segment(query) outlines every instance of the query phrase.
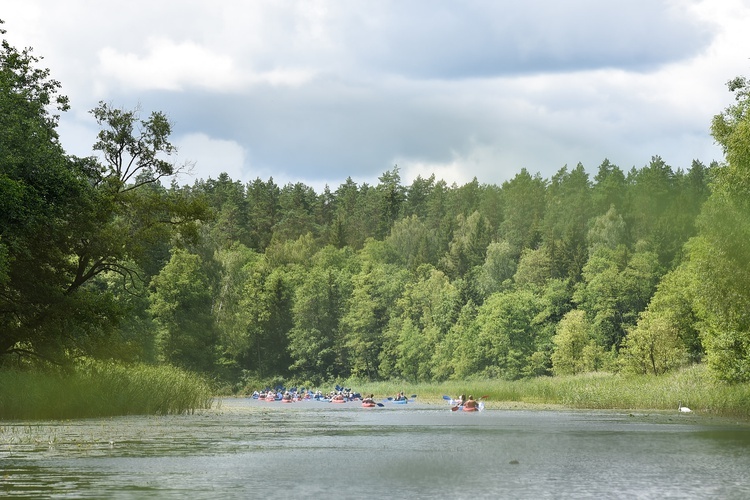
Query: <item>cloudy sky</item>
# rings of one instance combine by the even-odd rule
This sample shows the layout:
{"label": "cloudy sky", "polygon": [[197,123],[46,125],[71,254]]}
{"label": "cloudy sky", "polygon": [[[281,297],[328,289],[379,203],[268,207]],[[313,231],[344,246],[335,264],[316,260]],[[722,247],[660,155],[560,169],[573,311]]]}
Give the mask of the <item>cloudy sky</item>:
{"label": "cloudy sky", "polygon": [[[300,181],[320,191],[327,183],[333,190],[348,178],[376,185],[378,176],[397,165],[406,186],[419,174],[462,184],[476,177],[480,183],[502,184],[524,168],[548,178],[565,165],[583,164],[592,177],[605,157],[624,170],[645,165],[657,154],[673,167],[687,169],[695,158],[707,164],[723,156],[709,135],[710,119],[733,101],[725,82],[738,75],[750,76],[750,2],[744,0],[299,0],[210,1],[202,0],[133,0],[123,3],[89,0],[4,0],[0,13],[8,41],[17,48],[32,47],[71,100],[72,109],[61,119],[60,134],[69,153],[88,157],[98,129],[89,112],[101,99],[118,107],[165,111],[174,125],[173,142],[179,147],[179,162],[195,162],[194,177],[206,179],[227,172],[233,180],[274,179],[278,185]],[[192,184],[194,178],[184,177],[179,182]]]}

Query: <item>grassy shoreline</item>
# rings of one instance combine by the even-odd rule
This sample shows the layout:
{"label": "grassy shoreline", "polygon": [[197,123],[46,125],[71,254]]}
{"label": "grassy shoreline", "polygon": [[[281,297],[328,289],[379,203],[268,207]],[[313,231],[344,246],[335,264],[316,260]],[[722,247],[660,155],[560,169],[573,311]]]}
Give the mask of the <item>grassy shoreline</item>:
{"label": "grassy shoreline", "polygon": [[143,414],[148,415],[189,413],[202,408],[210,408],[214,393],[209,384],[197,375],[170,366],[128,365],[99,362],[87,362],[78,366],[70,373],[56,373],[4,370],[0,371],[0,420],[24,420],[61,419]]}
{"label": "grassy shoreline", "polygon": [[[379,397],[388,397],[402,390],[408,395],[417,394],[420,402],[444,404],[443,395],[472,394],[476,397],[486,396],[485,405],[491,409],[570,409],[642,411],[676,411],[680,401],[698,414],[735,418],[750,422],[750,384],[729,385],[715,380],[705,366],[697,365],[683,370],[660,376],[643,376],[597,373],[565,377],[545,377],[514,381],[491,379],[477,379],[436,383],[410,383],[403,381],[371,382],[353,379],[344,381],[344,385],[363,393],[372,393]],[[210,408],[215,395],[209,383],[197,375],[168,366],[122,365],[111,363],[89,362],[64,375],[59,374],[0,370],[0,420],[60,419],[142,414],[147,415],[190,413],[198,409]]]}
{"label": "grassy shoreline", "polygon": [[696,413],[750,420],[750,384],[729,385],[715,380],[704,366],[697,365],[680,371],[660,376],[643,376],[597,373],[565,377],[547,377],[514,381],[506,381],[493,379],[414,384],[396,381],[371,383],[354,380],[347,381],[347,386],[356,387],[358,391],[383,395],[392,395],[401,390],[408,395],[417,394],[421,401],[430,402],[442,401],[444,395],[455,397],[460,394],[472,395],[476,397],[486,396],[486,408],[548,408],[635,410],[677,410],[679,402],[689,407]]}

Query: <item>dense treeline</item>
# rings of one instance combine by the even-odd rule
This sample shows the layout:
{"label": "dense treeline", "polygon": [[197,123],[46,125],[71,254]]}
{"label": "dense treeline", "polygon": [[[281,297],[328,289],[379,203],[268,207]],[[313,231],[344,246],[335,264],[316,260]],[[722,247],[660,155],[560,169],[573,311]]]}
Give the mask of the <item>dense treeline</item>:
{"label": "dense treeline", "polygon": [[659,157],[626,171],[604,159],[592,177],[582,165],[561,168],[549,180],[523,170],[499,186],[473,181],[460,187],[429,176],[404,185],[397,166],[383,173],[374,186],[349,179],[320,193],[301,183],[278,186],[272,179],[241,183],[224,174],[189,185],[161,184],[180,169],[166,160],[172,151],[169,120],[157,111],[143,121],[138,114],[101,103],[92,113],[102,128],[90,159],[66,156],[55,131],[57,117],[49,113],[51,103],[65,111],[68,102],[28,50],[20,52],[3,42],[0,97],[0,364],[26,365],[33,362],[60,363],[83,356],[169,364],[214,375],[225,381],[282,376],[310,382],[354,376],[371,379],[397,378],[426,381],[485,376],[510,379],[601,370],[659,374],[687,364],[705,361],[726,381],[750,381],[750,172],[750,98],[747,82],[740,77],[729,84],[737,103],[713,119],[712,135],[725,149],[726,163],[705,165],[695,160],[687,169],[671,167]]}
{"label": "dense treeline", "polygon": [[164,359],[193,369],[215,370],[220,366],[231,379],[242,370],[261,376],[280,374],[312,380],[337,377],[400,378],[424,381],[480,375],[507,378],[598,370],[628,369],[658,373],[702,358],[705,352],[693,323],[669,352],[650,355],[652,363],[639,352],[648,342],[631,337],[663,278],[684,259],[683,245],[696,234],[696,219],[708,195],[712,170],[695,161],[688,171],[675,170],[655,156],[647,166],[627,172],[605,160],[592,180],[582,165],[561,168],[549,181],[523,170],[501,186],[473,183],[449,186],[433,177],[402,185],[397,166],[382,175],[377,186],[359,185],[348,179],[334,191],[317,192],[302,184],[277,186],[272,179],[244,185],[225,176],[194,183],[188,195],[206,200],[216,217],[202,227],[203,237],[196,246],[172,250],[168,261],[151,281],[149,310],[158,332],[156,350]]}

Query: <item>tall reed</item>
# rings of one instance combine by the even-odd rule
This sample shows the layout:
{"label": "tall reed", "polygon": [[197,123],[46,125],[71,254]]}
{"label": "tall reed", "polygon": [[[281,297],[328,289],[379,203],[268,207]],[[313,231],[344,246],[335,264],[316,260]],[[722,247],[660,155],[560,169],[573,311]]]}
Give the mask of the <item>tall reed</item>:
{"label": "tall reed", "polygon": [[199,376],[170,366],[128,365],[106,362],[88,361],[78,365],[71,373],[59,373],[0,370],[0,419],[55,419],[138,414],[179,414],[210,407],[212,400],[211,386]]}
{"label": "tall reed", "polygon": [[689,368],[664,375],[656,376],[597,373],[560,377],[542,377],[513,381],[493,379],[476,379],[435,383],[381,382],[370,383],[354,380],[347,381],[348,385],[364,392],[387,396],[401,390],[409,394],[418,394],[420,400],[438,402],[446,395],[454,398],[461,394],[472,395],[476,398],[486,396],[488,407],[505,403],[522,403],[534,405],[552,405],[580,409],[676,410],[680,402],[699,413],[750,419],[750,384],[728,384],[715,380],[704,365],[696,365]]}

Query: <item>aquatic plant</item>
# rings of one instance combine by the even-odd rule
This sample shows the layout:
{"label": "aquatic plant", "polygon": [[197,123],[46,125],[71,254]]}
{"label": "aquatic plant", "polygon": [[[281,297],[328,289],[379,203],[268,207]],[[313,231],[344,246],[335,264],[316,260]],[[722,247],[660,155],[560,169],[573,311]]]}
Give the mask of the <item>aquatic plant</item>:
{"label": "aquatic plant", "polygon": [[122,364],[89,360],[78,364],[72,372],[39,372],[8,370],[0,371],[0,419],[53,419],[142,414],[180,414],[210,407],[212,400],[212,391],[209,383],[198,375],[170,366],[152,366],[140,364]]}

